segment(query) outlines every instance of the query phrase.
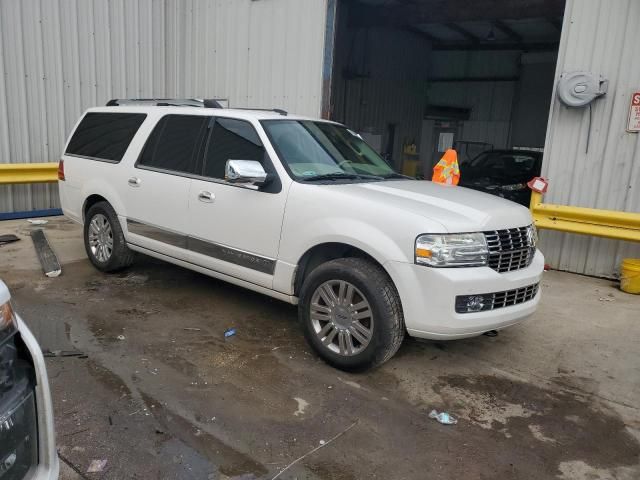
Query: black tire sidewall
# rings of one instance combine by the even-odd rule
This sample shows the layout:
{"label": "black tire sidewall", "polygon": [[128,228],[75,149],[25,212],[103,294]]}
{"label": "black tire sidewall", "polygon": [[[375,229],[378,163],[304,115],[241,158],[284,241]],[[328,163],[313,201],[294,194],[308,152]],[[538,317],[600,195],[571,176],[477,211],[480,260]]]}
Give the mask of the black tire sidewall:
{"label": "black tire sidewall", "polygon": [[[385,301],[379,285],[392,281],[378,268],[371,272],[372,264],[366,260],[354,259],[340,259],[328,262],[319,266],[308,276],[303,285],[299,303],[299,316],[306,339],[320,356],[331,365],[337,368],[348,371],[363,371],[380,363],[380,358],[390,342],[394,327],[389,318],[394,313],[390,305]],[[374,322],[372,339],[367,347],[357,355],[346,357],[331,351],[323,345],[313,328],[310,317],[310,305],[313,294],[320,285],[329,280],[344,280],[354,285],[366,298],[372,310]],[[369,269],[365,270],[358,268],[358,263],[366,264]]]}
{"label": "black tire sidewall", "polygon": [[[85,250],[90,261],[99,270],[105,272],[113,271],[122,268],[119,253],[123,248],[127,248],[123,241],[123,237],[122,230],[115,212],[111,206],[105,202],[99,202],[89,208],[86,215],[84,225],[84,238]],[[105,216],[110,224],[113,237],[113,247],[112,254],[106,262],[99,261],[94,255],[89,246],[89,226],[91,221],[96,214],[101,214]]]}

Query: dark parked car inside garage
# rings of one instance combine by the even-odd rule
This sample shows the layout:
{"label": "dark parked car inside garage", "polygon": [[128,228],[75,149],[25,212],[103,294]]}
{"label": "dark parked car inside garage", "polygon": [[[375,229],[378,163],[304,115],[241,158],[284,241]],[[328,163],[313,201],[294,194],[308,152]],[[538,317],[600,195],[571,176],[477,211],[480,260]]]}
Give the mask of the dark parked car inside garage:
{"label": "dark parked car inside garage", "polygon": [[463,163],[460,167],[461,173],[459,185],[465,187],[489,193],[528,206],[530,201],[530,191],[526,182],[541,174],[542,152],[529,150],[490,150],[482,153],[469,162]]}

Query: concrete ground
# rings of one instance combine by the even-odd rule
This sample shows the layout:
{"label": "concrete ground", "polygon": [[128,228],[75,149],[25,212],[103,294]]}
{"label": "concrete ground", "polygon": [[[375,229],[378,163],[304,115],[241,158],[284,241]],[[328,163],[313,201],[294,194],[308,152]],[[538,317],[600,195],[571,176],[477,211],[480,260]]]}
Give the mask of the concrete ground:
{"label": "concrete ground", "polygon": [[[362,479],[636,479],[640,478],[640,297],[621,293],[612,282],[557,272],[545,274],[541,307],[531,321],[504,331],[496,338],[485,337],[446,343],[406,341],[397,355],[380,369],[355,376],[331,369],[310,352],[297,325],[295,307],[141,255],[127,272],[107,276],[93,269],[84,255],[80,229],[63,218],[50,218],[44,229],[64,268],[61,277],[49,279],[41,273],[29,235],[32,228],[26,221],[0,222],[0,234],[17,233],[23,240],[0,248],[0,277],[11,287],[16,308],[37,335],[44,350],[77,352],[83,356],[50,356],[48,366],[55,407],[58,447],[63,466],[62,479]],[[460,418],[456,426],[442,426],[427,416],[434,407]],[[87,473],[93,460],[107,460],[101,472]],[[233,326],[238,333],[225,341],[223,332]],[[300,457],[304,457],[279,476],[279,472]]]}

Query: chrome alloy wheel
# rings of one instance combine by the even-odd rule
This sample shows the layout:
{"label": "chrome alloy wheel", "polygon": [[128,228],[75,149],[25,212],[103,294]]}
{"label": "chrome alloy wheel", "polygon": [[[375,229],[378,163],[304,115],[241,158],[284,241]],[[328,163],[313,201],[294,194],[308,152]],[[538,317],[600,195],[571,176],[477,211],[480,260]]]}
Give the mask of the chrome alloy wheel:
{"label": "chrome alloy wheel", "polygon": [[88,236],[89,246],[92,253],[97,260],[103,263],[107,262],[112,257],[114,241],[112,228],[108,220],[105,215],[99,213],[91,218],[88,230]]}
{"label": "chrome alloy wheel", "polygon": [[341,280],[330,280],[320,285],[315,291],[311,299],[310,318],[315,333],[325,347],[335,353],[345,356],[353,356],[363,351],[369,344],[372,338],[374,325],[373,315],[370,304],[364,295],[351,283]]}

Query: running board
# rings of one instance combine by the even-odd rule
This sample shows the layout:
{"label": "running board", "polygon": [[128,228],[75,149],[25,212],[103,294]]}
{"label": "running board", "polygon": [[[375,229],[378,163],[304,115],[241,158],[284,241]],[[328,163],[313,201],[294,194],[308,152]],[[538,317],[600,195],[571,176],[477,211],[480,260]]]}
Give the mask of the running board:
{"label": "running board", "polygon": [[49,243],[42,229],[36,229],[31,232],[31,237],[39,260],[44,272],[47,277],[58,277],[61,273],[61,267],[58,260]]}

